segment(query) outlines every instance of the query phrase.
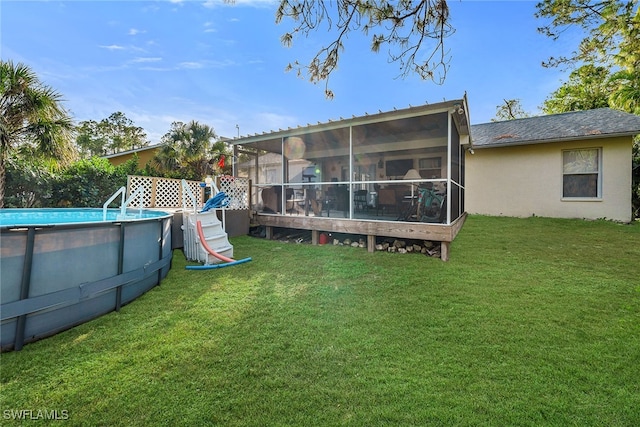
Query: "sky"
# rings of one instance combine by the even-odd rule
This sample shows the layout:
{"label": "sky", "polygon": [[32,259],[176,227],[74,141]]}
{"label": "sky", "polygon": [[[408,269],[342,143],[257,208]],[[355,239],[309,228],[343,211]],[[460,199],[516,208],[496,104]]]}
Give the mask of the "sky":
{"label": "sky", "polygon": [[293,21],[274,22],[277,2],[270,0],[236,0],[234,4],[226,4],[222,0],[102,1],[73,1],[1,0],[0,5],[0,57],[29,66],[42,82],[62,95],[64,105],[77,123],[87,120],[99,121],[118,111],[144,129],[151,144],[158,144],[173,122],[197,121],[210,126],[222,137],[244,136],[315,123],[462,98],[467,93],[471,124],[488,122],[496,116],[497,107],[507,99],[518,99],[526,113],[538,115],[543,101],[567,79],[569,71],[543,68],[541,63],[550,57],[570,53],[580,41],[566,33],[559,41],[553,41],[536,30],[546,22],[534,17],[536,1],[501,1],[449,0],[451,23],[456,31],[445,40],[449,69],[442,85],[412,75],[398,79],[399,66],[388,61],[386,49],[374,54],[370,49],[370,37],[355,32],[347,37],[338,68],[331,76],[329,85],[335,96],[330,100],[324,96],[324,84],[314,84],[284,69],[292,61],[306,62],[332,39],[326,27],[308,37],[294,38],[293,47],[287,48],[279,41],[282,34],[293,29]]}

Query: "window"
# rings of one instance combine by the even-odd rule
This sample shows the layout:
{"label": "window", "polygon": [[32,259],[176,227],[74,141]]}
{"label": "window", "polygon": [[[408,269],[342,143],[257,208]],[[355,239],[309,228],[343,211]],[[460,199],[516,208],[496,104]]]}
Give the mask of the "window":
{"label": "window", "polygon": [[433,158],[423,158],[419,159],[419,171],[422,178],[429,179],[441,178],[441,157],[435,157]]}
{"label": "window", "polygon": [[580,149],[563,151],[563,198],[597,198],[601,197],[601,149]]}

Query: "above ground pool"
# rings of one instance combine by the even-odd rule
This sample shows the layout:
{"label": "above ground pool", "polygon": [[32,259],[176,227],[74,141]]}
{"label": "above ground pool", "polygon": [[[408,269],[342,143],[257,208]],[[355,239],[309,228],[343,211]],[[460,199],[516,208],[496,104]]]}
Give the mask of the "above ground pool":
{"label": "above ground pool", "polygon": [[78,208],[68,208],[48,209],[0,209],[0,226],[4,227],[27,226],[43,226],[59,224],[72,224],[92,223],[104,221],[116,221],[121,219],[134,220],[141,220],[159,218],[169,215],[167,213],[158,211],[130,209],[123,215],[120,209]]}
{"label": "above ground pool", "polygon": [[168,273],[172,257],[171,232],[172,215],[164,212],[134,209],[123,212],[119,209],[0,209],[0,313],[1,320],[0,343],[2,351],[14,349],[19,351],[24,344],[62,331],[114,310],[131,301],[158,284]]}

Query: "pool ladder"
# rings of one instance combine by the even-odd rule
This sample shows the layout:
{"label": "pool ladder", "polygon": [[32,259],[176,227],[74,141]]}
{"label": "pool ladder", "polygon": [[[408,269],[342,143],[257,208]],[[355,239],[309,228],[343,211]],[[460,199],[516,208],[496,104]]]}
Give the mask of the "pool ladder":
{"label": "pool ladder", "polygon": [[[120,194],[121,196],[120,214],[117,216],[117,220],[124,220],[130,218],[138,218],[142,216],[143,205],[144,199],[144,187],[142,186],[138,187],[126,200],[126,187],[122,185],[103,205],[103,221],[106,221],[107,214],[107,210],[110,203],[114,201]],[[139,197],[139,211],[138,216],[127,215],[127,206],[134,200],[136,196]]]}

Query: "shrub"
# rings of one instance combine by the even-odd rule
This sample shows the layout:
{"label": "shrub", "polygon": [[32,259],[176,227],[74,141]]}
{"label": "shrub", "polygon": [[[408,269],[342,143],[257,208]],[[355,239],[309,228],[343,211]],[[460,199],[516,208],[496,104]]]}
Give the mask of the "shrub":
{"label": "shrub", "polygon": [[46,164],[41,162],[28,161],[23,158],[10,157],[6,163],[6,177],[4,206],[7,208],[32,208],[45,207],[49,206],[52,193],[52,183],[54,179],[54,175]]}
{"label": "shrub", "polygon": [[95,157],[89,159],[83,159],[66,168],[58,178],[53,186],[52,206],[59,207],[100,207],[118,188],[127,184],[127,174],[131,166],[128,162],[123,167],[114,167],[107,159]]}

